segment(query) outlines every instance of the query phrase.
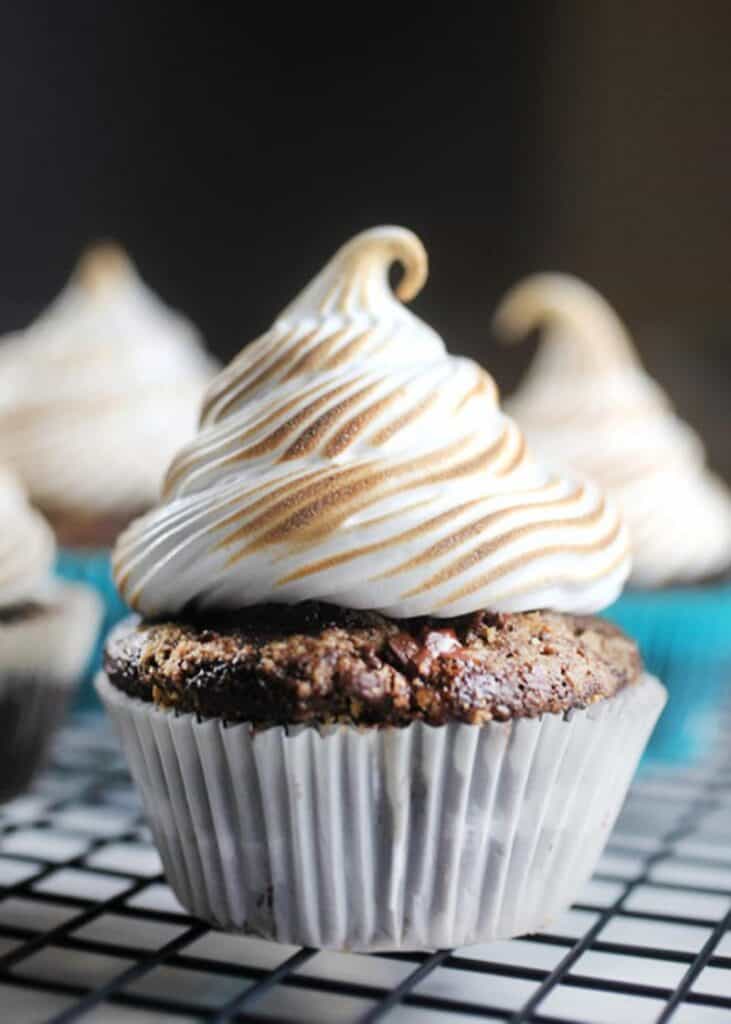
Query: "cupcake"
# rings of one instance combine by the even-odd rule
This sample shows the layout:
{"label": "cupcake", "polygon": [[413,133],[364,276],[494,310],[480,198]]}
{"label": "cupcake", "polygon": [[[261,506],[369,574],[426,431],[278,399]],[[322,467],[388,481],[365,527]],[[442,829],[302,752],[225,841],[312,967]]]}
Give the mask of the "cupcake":
{"label": "cupcake", "polygon": [[189,911],[221,928],[332,949],[422,949],[486,941],[542,928],[571,902],[595,865],[665,697],[661,684],[644,671],[634,642],[593,613],[615,599],[629,571],[628,539],[614,507],[595,485],[548,473],[530,457],[518,427],[501,412],[494,382],[475,362],[449,356],[441,338],[400,303],[389,287],[389,267],[402,264],[398,298],[412,299],[427,278],[427,256],[418,238],[402,228],[384,227],[365,232],[345,245],[263,336],[244,350],[208,389],[198,435],[172,461],[160,506],[130,526],[115,546],[114,572],[123,597],[139,614],[112,631],[97,688],[120,734],[172,887]]}
{"label": "cupcake", "polygon": [[194,435],[198,403],[214,369],[192,324],[168,308],[146,287],[123,251],[113,244],[102,244],[88,250],[61,295],[27,329],[0,342],[0,459],[21,477],[32,500],[50,522],[60,545],[58,568],[63,577],[95,583],[107,601],[107,626],[125,613],[111,581],[108,552],[113,539],[127,523],[156,503],[165,470],[181,439]]}
{"label": "cupcake", "polygon": [[672,696],[651,744],[651,753],[662,759],[684,758],[705,749],[712,738],[717,702],[731,678],[731,491],[706,465],[703,443],[695,432],[679,419],[665,393],[643,368],[625,327],[603,298],[583,282],[563,274],[539,274],[525,280],[510,291],[498,308],[495,321],[499,333],[508,338],[521,337],[537,326],[543,328],[543,338],[534,362],[516,395],[507,404],[508,411],[517,419],[534,449],[557,466],[569,467],[594,479],[618,502],[631,537],[633,564],[628,591],[606,613],[638,639],[648,668],[662,677]]}
{"label": "cupcake", "polygon": [[51,576],[55,547],[52,531],[41,515],[30,507],[20,484],[8,470],[0,468],[0,802],[20,794],[45,759],[51,738],[91,652],[101,617],[101,603],[93,589],[77,584],[62,583]]}

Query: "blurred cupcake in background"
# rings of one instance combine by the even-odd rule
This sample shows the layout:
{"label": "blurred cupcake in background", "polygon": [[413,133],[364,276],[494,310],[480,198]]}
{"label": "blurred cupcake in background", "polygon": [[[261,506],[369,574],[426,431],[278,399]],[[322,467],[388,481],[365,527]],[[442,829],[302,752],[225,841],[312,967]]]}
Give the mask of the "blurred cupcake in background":
{"label": "blurred cupcake in background", "polygon": [[704,446],[697,434],[677,416],[667,396],[643,367],[625,327],[607,302],[584,282],[564,274],[536,274],[515,286],[499,305],[494,322],[500,336],[516,339],[539,327],[544,334],[535,359],[518,391],[505,406],[521,425],[533,447],[556,464],[573,468],[596,480],[618,500],[631,535],[633,559],[630,587],[606,614],[638,639],[649,670],[661,676],[672,696],[653,738],[650,753],[662,759],[682,758],[702,751],[713,737],[714,709],[731,675],[731,491],[706,465]]}
{"label": "blurred cupcake in background", "polygon": [[55,547],[52,531],[41,515],[29,506],[19,481],[8,471],[0,467],[0,800],[4,801],[18,794],[30,781],[46,755],[55,727],[61,718],[92,651],[101,618],[103,604],[92,588],[60,581],[52,575]]}
{"label": "blurred cupcake in background", "polygon": [[110,580],[108,549],[118,533],[130,520],[156,503],[163,475],[181,437],[194,435],[199,401],[215,366],[205,351],[199,333],[187,319],[165,306],[144,284],[125,252],[116,244],[104,243],[87,250],[62,294],[26,329],[0,341],[0,461],[12,467],[22,479],[32,500],[49,520],[59,540],[58,570],[63,577],[93,582],[107,601],[107,627],[125,611]]}

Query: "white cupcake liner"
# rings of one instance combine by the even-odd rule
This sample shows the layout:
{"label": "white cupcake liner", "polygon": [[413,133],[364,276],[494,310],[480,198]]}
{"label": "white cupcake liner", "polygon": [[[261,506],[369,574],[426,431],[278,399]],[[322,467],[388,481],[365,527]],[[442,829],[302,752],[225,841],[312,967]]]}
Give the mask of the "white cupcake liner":
{"label": "white cupcake liner", "polygon": [[225,930],[252,932],[287,943],[344,950],[433,949],[490,941],[540,930],[571,904],[596,865],[642,752],[667,696],[661,684],[650,676],[612,698],[575,713],[477,726],[456,724],[434,727],[417,722],[405,728],[274,727],[261,731],[161,709],[120,692],[100,673],[96,687],[120,734],[169,882],[182,904],[194,914]]}
{"label": "white cupcake liner", "polygon": [[72,692],[69,686],[56,683],[45,677],[32,677],[14,678],[2,677],[0,681],[0,804],[12,799],[26,789],[47,760],[56,729],[66,713]]}
{"label": "white cupcake liner", "polygon": [[91,588],[77,585],[60,584],[54,586],[44,597],[47,603],[34,613],[10,622],[0,622],[0,803],[13,798],[25,789],[46,760],[56,728],[62,720],[93,647],[101,619],[101,602]]}

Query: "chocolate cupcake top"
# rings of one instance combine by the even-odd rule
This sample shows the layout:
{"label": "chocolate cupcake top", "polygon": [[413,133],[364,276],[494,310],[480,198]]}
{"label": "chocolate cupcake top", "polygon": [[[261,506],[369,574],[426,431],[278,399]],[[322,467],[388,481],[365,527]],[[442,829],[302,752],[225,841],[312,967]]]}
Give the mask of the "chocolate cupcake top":
{"label": "chocolate cupcake top", "polygon": [[380,615],[309,602],[299,606],[269,605],[197,623],[122,623],[110,634],[104,663],[110,682],[132,696],[183,712],[263,727],[276,724],[345,722],[364,725],[405,725],[417,719],[436,725],[454,720],[471,724],[569,711],[611,696],[640,677],[642,669],[636,645],[611,624],[600,619],[543,612],[504,614],[478,613],[451,620],[390,620]]}
{"label": "chocolate cupcake top", "polygon": [[103,244],[87,250],[68,284],[48,309],[25,330],[0,341],[0,460],[10,465],[23,480],[33,501],[54,521],[63,521],[68,513],[85,516],[130,518],[155,504],[168,463],[180,444],[194,434],[202,394],[216,367],[204,352],[199,334],[188,320],[165,306],[143,283],[126,254],[117,245]]}
{"label": "chocolate cupcake top", "polygon": [[51,530],[41,515],[29,505],[20,482],[6,469],[0,466],[0,611],[36,601],[43,593],[49,582],[55,550],[54,538]]}
{"label": "chocolate cupcake top", "polygon": [[[238,609],[267,602],[294,604],[312,598],[346,607],[378,609],[393,617],[456,616],[483,608],[508,611],[547,607],[568,612],[590,612],[612,602],[629,572],[628,540],[615,508],[592,483],[551,473],[533,460],[515,423],[502,413],[493,379],[472,361],[449,355],[441,338],[400,303],[417,294],[427,276],[427,256],[419,239],[404,228],[383,227],[362,233],[345,245],[260,338],[247,347],[212,384],[205,399],[198,436],[181,450],[168,472],[161,505],[122,534],[113,557],[117,582],[125,599],[145,616],[175,615],[192,610]],[[397,261],[404,272],[394,296],[389,283],[389,268]]]}
{"label": "chocolate cupcake top", "polygon": [[600,295],[578,279],[562,274],[537,274],[514,287],[499,306],[495,320],[498,332],[508,338],[519,338],[538,326],[544,331],[536,359],[516,395],[506,403],[537,452],[559,467],[570,468],[592,477],[618,501],[630,533],[633,558],[631,583],[651,589],[673,583],[687,583],[721,574],[731,566],[731,490],[706,467],[704,447],[699,437],[676,415],[665,393],[643,368],[623,323]]}

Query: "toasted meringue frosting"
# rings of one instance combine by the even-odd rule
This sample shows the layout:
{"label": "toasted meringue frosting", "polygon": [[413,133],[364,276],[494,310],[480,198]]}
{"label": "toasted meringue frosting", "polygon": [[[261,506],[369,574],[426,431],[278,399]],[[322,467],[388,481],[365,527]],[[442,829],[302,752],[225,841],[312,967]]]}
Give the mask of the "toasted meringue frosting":
{"label": "toasted meringue frosting", "polygon": [[617,513],[594,485],[550,474],[530,458],[518,427],[501,412],[494,380],[472,361],[448,355],[441,337],[398,302],[389,285],[389,267],[397,261],[404,269],[395,295],[406,301],[417,293],[427,277],[427,257],[419,238],[401,227],[380,227],[360,234],[342,248],[264,335],[247,347],[212,384],[205,399],[199,435],[181,451],[168,472],[162,505],[132,525],[119,539],[113,562],[122,596],[144,615],[173,614],[189,607],[230,609],[266,602],[329,601],[345,607],[377,609],[394,616],[452,616],[478,609],[519,610],[541,607],[591,612],[613,601],[629,571],[628,541]]}
{"label": "toasted meringue frosting", "polygon": [[198,404],[216,368],[203,349],[197,330],[185,319],[165,306],[145,285],[123,251],[110,243],[88,250],[67,286],[49,308],[28,328],[0,342],[0,460],[8,464],[22,477],[34,502],[48,512],[81,510],[102,515],[135,514],[155,504],[168,462],[181,442],[195,434]]}
{"label": "toasted meringue frosting", "polygon": [[55,552],[55,544],[52,531],[40,514],[30,507],[20,483],[8,470],[0,466],[0,609],[35,600],[42,596],[49,580]]}
{"label": "toasted meringue frosting", "polygon": [[506,404],[507,411],[516,418],[536,452],[559,467],[569,467],[592,478],[618,501],[630,533],[633,555],[632,584],[653,589],[673,582],[688,583],[724,572],[731,564],[731,490],[707,468],[702,440],[676,415],[665,393],[643,368],[625,327],[605,300],[586,283],[565,274],[537,274],[516,285],[501,302],[495,317],[496,330],[506,338],[519,338],[540,325],[544,334],[536,357],[517,393]]}

